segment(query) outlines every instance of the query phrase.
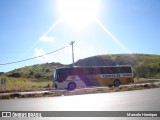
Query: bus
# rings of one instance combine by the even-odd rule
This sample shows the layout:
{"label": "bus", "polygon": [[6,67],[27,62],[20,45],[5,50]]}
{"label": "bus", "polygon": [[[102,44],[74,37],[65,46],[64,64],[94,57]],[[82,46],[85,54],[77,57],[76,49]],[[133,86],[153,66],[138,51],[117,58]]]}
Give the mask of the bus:
{"label": "bus", "polygon": [[123,84],[126,84],[133,83],[133,73],[132,66],[128,65],[122,65],[120,66],[102,66],[84,67],[77,66],[75,67],[67,67],[61,68],[54,70],[54,87],[57,89],[66,89],[73,90],[77,88],[83,88],[93,86],[106,86],[113,87],[111,86],[118,87]]}

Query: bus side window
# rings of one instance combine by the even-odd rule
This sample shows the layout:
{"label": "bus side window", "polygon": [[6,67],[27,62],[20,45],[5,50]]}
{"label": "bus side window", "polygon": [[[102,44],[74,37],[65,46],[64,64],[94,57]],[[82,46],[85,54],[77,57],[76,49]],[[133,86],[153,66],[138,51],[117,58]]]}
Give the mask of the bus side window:
{"label": "bus side window", "polygon": [[96,74],[101,74],[101,69],[99,68],[94,69],[96,70]]}
{"label": "bus side window", "polygon": [[92,71],[92,75],[95,75],[96,73],[96,71],[93,67]]}
{"label": "bus side window", "polygon": [[92,75],[96,74],[96,70],[95,72],[94,68],[90,68],[88,71],[89,76],[90,75]]}
{"label": "bus side window", "polygon": [[127,73],[131,73],[131,68],[129,67],[127,67],[123,70]]}
{"label": "bus side window", "polygon": [[70,69],[70,75],[75,75],[75,70],[74,69]]}
{"label": "bus side window", "polygon": [[83,69],[83,75],[88,75],[89,71],[87,69]]}
{"label": "bus side window", "polygon": [[125,73],[124,67],[120,67],[119,69],[119,73]]}
{"label": "bus side window", "polygon": [[123,73],[121,68],[120,67],[116,67],[118,68],[115,68],[115,73]]}
{"label": "bus side window", "polygon": [[69,75],[71,75],[71,69],[69,69],[68,72]]}
{"label": "bus side window", "polygon": [[107,68],[105,71],[106,75],[107,74],[109,73],[109,69]]}
{"label": "bus side window", "polygon": [[83,75],[83,71],[80,67],[77,72],[78,72],[78,75]]}
{"label": "bus side window", "polygon": [[115,72],[116,71],[112,68],[109,68],[109,74],[114,74]]}
{"label": "bus side window", "polygon": [[106,69],[104,66],[102,73],[103,74],[109,74],[109,68],[107,67]]}
{"label": "bus side window", "polygon": [[88,74],[91,75],[93,74],[93,71],[90,67],[88,70]]}

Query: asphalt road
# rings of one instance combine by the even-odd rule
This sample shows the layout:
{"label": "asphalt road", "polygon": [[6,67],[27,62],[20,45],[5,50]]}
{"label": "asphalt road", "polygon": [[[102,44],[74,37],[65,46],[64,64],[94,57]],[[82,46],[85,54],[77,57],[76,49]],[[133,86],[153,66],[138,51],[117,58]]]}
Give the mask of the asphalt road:
{"label": "asphalt road", "polygon": [[[135,90],[135,91],[115,92],[110,93],[92,94],[83,95],[67,96],[52,97],[34,98],[16,99],[4,100],[0,100],[0,111],[51,111],[160,111],[160,88],[156,88],[156,89]],[[131,119],[129,118],[123,118],[126,119]],[[144,118],[139,118],[140,120]],[[153,118],[157,120],[159,119],[155,118]],[[104,119],[106,118],[102,118],[100,119]],[[63,118],[58,118],[61,119]],[[119,118],[114,118],[117,119]]]}

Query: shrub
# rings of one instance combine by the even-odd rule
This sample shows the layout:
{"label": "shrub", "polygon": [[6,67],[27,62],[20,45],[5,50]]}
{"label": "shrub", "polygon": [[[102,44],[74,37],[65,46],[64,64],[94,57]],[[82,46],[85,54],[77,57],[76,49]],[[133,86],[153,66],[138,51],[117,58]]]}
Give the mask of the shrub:
{"label": "shrub", "polygon": [[21,77],[20,73],[13,73],[7,76],[9,77],[13,77],[17,78]]}
{"label": "shrub", "polygon": [[36,74],[35,77],[37,79],[41,78],[41,75],[40,74]]}

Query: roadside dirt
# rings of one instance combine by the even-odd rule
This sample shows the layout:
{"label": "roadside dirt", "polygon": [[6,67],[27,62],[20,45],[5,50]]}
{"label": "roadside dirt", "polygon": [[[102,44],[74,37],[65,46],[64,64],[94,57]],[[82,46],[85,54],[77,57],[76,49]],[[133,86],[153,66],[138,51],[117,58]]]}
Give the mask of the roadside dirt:
{"label": "roadside dirt", "polygon": [[76,89],[72,91],[66,90],[57,90],[49,89],[45,92],[33,93],[35,92],[31,93],[21,94],[21,92],[10,93],[8,94],[0,95],[0,99],[9,99],[20,98],[41,97],[46,97],[63,96],[74,95],[91,94],[100,93],[117,92],[123,91],[138,90],[145,89],[158,88],[160,87],[160,83],[147,83],[143,84],[136,84],[123,86],[117,87],[94,87],[88,88]]}

